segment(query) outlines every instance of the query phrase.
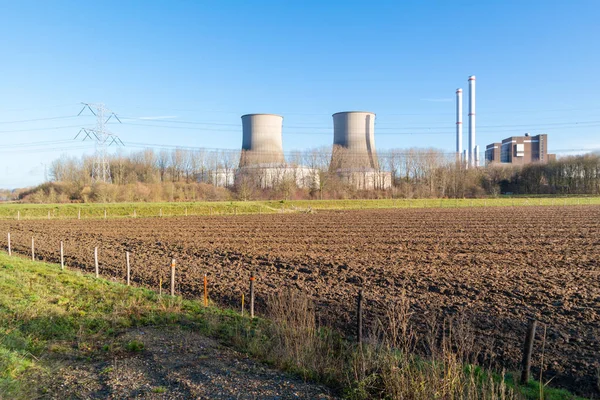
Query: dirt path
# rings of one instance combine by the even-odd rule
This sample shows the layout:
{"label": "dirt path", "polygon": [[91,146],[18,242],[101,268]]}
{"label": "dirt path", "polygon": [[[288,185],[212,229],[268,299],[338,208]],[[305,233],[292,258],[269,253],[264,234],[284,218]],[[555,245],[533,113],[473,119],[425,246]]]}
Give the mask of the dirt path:
{"label": "dirt path", "polygon": [[171,327],[167,328],[138,328],[121,335],[115,344],[125,350],[128,344],[136,341],[138,348],[120,351],[111,359],[92,362],[76,361],[60,369],[54,376],[64,377],[50,383],[45,389],[49,399],[116,399],[133,398],[156,399],[335,399],[326,388],[308,383],[270,368],[228,348],[220,346],[216,341],[184,329]]}

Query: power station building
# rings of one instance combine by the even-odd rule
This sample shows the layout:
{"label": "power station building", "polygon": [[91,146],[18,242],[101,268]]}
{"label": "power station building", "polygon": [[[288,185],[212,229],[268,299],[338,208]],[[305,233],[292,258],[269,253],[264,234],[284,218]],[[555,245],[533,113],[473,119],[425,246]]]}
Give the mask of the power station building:
{"label": "power station building", "polygon": [[545,163],[555,160],[555,155],[547,153],[548,145],[548,138],[547,134],[540,134],[535,136],[531,136],[527,133],[523,136],[515,136],[504,139],[501,143],[493,143],[486,146],[485,156],[486,164],[500,164],[523,165],[531,163]]}
{"label": "power station building", "polygon": [[235,181],[239,183],[249,179],[254,184],[262,188],[269,188],[285,181],[292,181],[299,187],[310,187],[317,186],[319,181],[318,172],[303,166],[289,166],[285,161],[282,140],[282,133],[283,117],[275,114],[246,114],[241,117],[243,134],[241,155],[238,169],[235,175]]}
{"label": "power station building", "polygon": [[360,111],[350,111],[348,112],[340,112],[333,114],[334,137],[330,170],[335,172],[346,182],[359,189],[385,189],[391,187],[391,173],[380,170],[376,152],[374,136],[375,132],[375,113]]}
{"label": "power station building", "polygon": [[[274,114],[247,114],[242,116],[242,147],[238,168],[217,168],[209,174],[212,182],[218,186],[232,186],[233,181],[237,185],[248,183],[263,188],[269,188],[285,182],[293,182],[299,188],[315,188],[319,186],[319,170],[300,165],[291,165],[286,163],[282,141],[283,116]],[[370,112],[352,111],[333,114],[334,137],[330,167],[330,171],[336,174],[346,183],[360,190],[385,189],[392,187],[392,172],[381,171],[375,148],[374,134],[375,126],[375,114]]]}

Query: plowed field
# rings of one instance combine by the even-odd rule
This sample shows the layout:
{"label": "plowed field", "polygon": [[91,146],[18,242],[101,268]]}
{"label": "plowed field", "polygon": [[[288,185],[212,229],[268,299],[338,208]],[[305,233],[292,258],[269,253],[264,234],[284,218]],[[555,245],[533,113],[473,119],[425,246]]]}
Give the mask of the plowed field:
{"label": "plowed field", "polygon": [[363,287],[367,301],[367,320],[371,320],[404,291],[411,301],[415,325],[423,331],[430,316],[465,316],[472,322],[478,342],[490,346],[497,364],[517,370],[528,317],[541,322],[535,347],[534,365],[540,364],[543,331],[546,326],[544,377],[554,377],[553,383],[587,395],[598,394],[597,382],[600,354],[600,206],[574,206],[569,207],[542,207],[378,210],[308,214],[289,214],[106,220],[0,221],[0,244],[6,247],[6,232],[11,231],[13,250],[30,255],[31,237],[35,237],[37,258],[57,262],[59,255],[59,241],[64,240],[67,265],[90,271],[94,269],[93,247],[99,246],[100,274],[121,279],[125,277],[125,251],[130,250],[134,282],[156,288],[160,279],[168,292],[170,258],[177,258],[177,291],[189,296],[200,296],[204,272],[209,275],[211,299],[237,306],[242,292],[248,293],[248,273],[257,270],[258,306],[268,293],[286,287],[298,288],[317,300],[321,319],[351,333],[356,292]]}

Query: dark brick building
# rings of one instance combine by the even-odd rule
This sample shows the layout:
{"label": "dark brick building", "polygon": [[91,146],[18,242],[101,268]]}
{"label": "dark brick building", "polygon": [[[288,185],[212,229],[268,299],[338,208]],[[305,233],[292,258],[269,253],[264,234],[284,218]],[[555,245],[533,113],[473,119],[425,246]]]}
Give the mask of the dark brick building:
{"label": "dark brick building", "polygon": [[547,153],[548,145],[548,139],[547,134],[541,134],[531,137],[528,133],[524,136],[515,136],[504,139],[501,143],[493,143],[486,146],[485,159],[487,164],[497,163],[502,164],[523,165],[531,163],[545,163],[555,159],[555,155]]}

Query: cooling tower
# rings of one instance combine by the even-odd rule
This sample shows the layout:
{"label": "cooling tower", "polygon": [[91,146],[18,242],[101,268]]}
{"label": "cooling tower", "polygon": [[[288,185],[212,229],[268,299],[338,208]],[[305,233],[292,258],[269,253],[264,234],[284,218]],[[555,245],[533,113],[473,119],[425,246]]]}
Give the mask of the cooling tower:
{"label": "cooling tower", "polygon": [[374,169],[378,169],[378,162],[376,154],[374,138],[374,128],[375,114],[370,112],[364,112],[355,111],[351,112],[341,112],[333,114],[334,134],[334,144],[331,167],[336,170]]}
{"label": "cooling tower", "polygon": [[263,164],[280,164],[285,162],[282,144],[282,125],[283,117],[279,115],[269,114],[248,114],[242,116],[243,136],[242,149],[242,153],[240,161],[240,167]]}

